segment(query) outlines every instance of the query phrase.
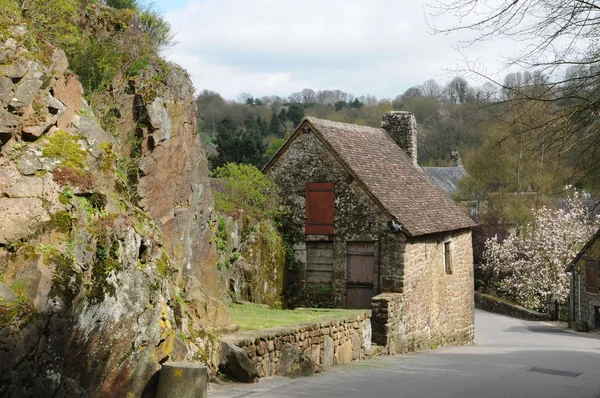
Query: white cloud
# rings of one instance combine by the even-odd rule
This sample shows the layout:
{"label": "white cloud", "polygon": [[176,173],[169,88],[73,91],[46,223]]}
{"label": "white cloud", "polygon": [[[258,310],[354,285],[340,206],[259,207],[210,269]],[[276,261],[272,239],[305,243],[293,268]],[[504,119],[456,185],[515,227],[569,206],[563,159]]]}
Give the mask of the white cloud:
{"label": "white cloud", "polygon": [[[191,0],[183,9],[168,12],[165,16],[177,33],[178,45],[167,52],[167,56],[188,70],[198,91],[205,88],[217,91],[228,98],[234,98],[242,91],[258,96],[276,94],[284,96],[307,87],[315,89],[340,89],[357,95],[374,94],[380,97],[393,97],[408,88],[430,78],[436,78],[443,83],[449,78],[443,75],[445,70],[455,68],[460,62],[460,54],[454,50],[459,40],[467,37],[465,32],[458,35],[430,35],[426,24],[423,7],[426,1],[368,0]],[[504,42],[478,44],[469,49],[469,54],[497,67],[496,57],[502,50],[511,51],[515,44]]]}

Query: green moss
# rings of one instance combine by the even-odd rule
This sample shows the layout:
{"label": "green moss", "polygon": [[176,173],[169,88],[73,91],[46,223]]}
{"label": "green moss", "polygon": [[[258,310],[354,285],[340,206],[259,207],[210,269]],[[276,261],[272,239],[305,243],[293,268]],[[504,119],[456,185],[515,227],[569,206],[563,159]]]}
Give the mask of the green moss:
{"label": "green moss", "polygon": [[60,193],[58,199],[61,204],[66,205],[70,203],[70,198],[64,194],[62,193]]}
{"label": "green moss", "polygon": [[32,322],[36,318],[37,312],[33,306],[29,302],[28,298],[23,295],[19,295],[16,300],[9,302],[5,302],[0,299],[0,329],[9,326],[16,326],[20,328]]}
{"label": "green moss", "polygon": [[80,147],[77,137],[71,135],[63,130],[59,130],[50,137],[48,138],[49,142],[43,149],[42,153],[44,157],[57,159],[60,160],[63,165],[77,171],[82,171],[84,167],[87,156],[87,152]]}
{"label": "green moss", "polygon": [[158,259],[156,263],[157,267],[157,272],[164,277],[169,277],[171,274],[172,269],[170,265],[170,261],[168,256],[165,250],[163,248],[162,252],[162,256]]}
{"label": "green moss", "polygon": [[103,153],[101,159],[101,165],[100,167],[102,171],[109,171],[113,170],[113,168],[117,160],[117,157],[113,150],[113,147],[111,143],[103,143],[99,146]]}
{"label": "green moss", "polygon": [[103,235],[98,237],[98,241],[95,250],[95,256],[92,271],[92,279],[88,289],[87,296],[92,303],[98,303],[104,301],[107,294],[114,297],[116,290],[114,285],[108,281],[109,276],[122,270],[122,265],[119,258],[119,241],[110,237],[106,231]]}
{"label": "green moss", "polygon": [[76,266],[75,261],[72,256],[66,253],[55,252],[45,254],[45,263],[49,265],[54,265],[55,267],[52,286],[50,292],[50,297],[58,297],[65,303],[68,305],[74,300],[80,289],[82,282],[82,274]]}
{"label": "green moss", "polygon": [[[60,211],[52,215],[51,224],[55,227],[58,232],[65,233],[69,233],[72,227],[72,219],[70,214],[66,211]],[[60,201],[60,195],[59,198]]]}

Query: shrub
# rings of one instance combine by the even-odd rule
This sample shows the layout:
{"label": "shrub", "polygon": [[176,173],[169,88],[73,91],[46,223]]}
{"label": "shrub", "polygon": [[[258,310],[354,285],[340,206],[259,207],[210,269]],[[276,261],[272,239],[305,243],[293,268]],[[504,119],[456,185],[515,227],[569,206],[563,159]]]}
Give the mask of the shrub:
{"label": "shrub", "polygon": [[53,178],[56,183],[61,186],[70,186],[79,188],[83,192],[90,192],[95,190],[96,186],[96,181],[94,175],[88,171],[84,170],[76,171],[68,167],[62,167],[54,170],[53,174]]}
{"label": "shrub", "polygon": [[245,209],[255,213],[259,216],[273,218],[281,215],[285,213],[285,208],[282,206],[279,187],[268,177],[255,167],[251,165],[231,163],[227,163],[226,165],[219,167],[213,172],[213,176],[220,180],[220,184],[217,188],[215,194],[215,203],[217,210],[230,214],[237,209]]}
{"label": "shrub", "polygon": [[119,9],[127,9],[138,10],[140,5],[138,1],[139,0],[105,0],[104,3],[108,6]]}
{"label": "shrub", "polygon": [[141,11],[141,18],[145,33],[147,34],[154,50],[157,51],[163,48],[171,46],[175,44],[174,39],[174,35],[171,30],[171,26],[162,16],[159,12],[150,7],[149,7]]}

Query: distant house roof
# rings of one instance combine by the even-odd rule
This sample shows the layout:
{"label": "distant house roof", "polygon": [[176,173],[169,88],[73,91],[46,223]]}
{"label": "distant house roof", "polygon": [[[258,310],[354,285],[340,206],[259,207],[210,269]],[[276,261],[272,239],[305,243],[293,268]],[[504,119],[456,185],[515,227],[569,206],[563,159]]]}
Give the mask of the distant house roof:
{"label": "distant house roof", "polygon": [[422,168],[446,195],[451,196],[457,192],[458,188],[458,182],[463,178],[469,175],[462,165],[454,167],[424,167]]}
{"label": "distant house roof", "polygon": [[336,122],[309,117],[306,117],[296,131],[265,166],[263,171],[267,172],[295,139],[300,134],[306,129],[311,129],[323,143],[364,188],[374,201],[390,216],[399,222],[407,234],[416,236],[474,227],[473,221],[456,206],[438,187],[420,167],[414,165],[412,160],[393,140],[384,129]]}

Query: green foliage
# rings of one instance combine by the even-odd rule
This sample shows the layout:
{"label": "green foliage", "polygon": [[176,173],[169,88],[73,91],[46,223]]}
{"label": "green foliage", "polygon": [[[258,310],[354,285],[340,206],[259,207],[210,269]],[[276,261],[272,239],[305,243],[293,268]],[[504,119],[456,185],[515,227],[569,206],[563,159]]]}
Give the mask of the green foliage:
{"label": "green foliage", "polygon": [[59,130],[48,138],[49,143],[43,148],[42,153],[44,157],[59,159],[62,165],[74,170],[83,170],[87,156],[87,152],[79,145],[77,137],[71,135],[63,130]]}
{"label": "green foliage", "polygon": [[131,66],[127,69],[126,74],[127,76],[134,77],[139,75],[141,71],[147,68],[150,63],[150,60],[148,56],[135,60]]}
{"label": "green foliage", "polygon": [[140,6],[140,4],[138,0],[104,0],[104,3],[109,6],[114,8],[121,9],[125,9],[138,10]]}
{"label": "green foliage", "polygon": [[[137,76],[141,70],[147,67],[151,58],[156,58],[159,49],[172,43],[173,37],[169,23],[152,7],[151,3],[143,3],[137,0],[104,0],[103,3],[111,7],[97,10],[98,4],[93,0],[58,0],[50,2],[45,0],[31,0],[25,13],[30,20],[34,39],[42,44],[45,39],[65,51],[69,59],[70,68],[78,75],[88,95],[105,91],[121,70],[127,76]],[[140,14],[142,31],[133,31],[129,30],[131,17],[133,12]],[[98,34],[98,28],[105,29],[109,34]],[[80,17],[84,12],[87,18]]]}
{"label": "green foliage", "polygon": [[34,307],[30,304],[26,295],[22,294],[18,294],[17,299],[11,302],[5,302],[0,298],[0,329],[9,326],[17,326],[21,327],[30,323],[35,319],[37,312]]}
{"label": "green foliage", "polygon": [[92,271],[92,281],[89,285],[87,294],[89,299],[92,303],[96,303],[104,301],[106,295],[114,296],[116,291],[114,284],[107,279],[113,274],[123,269],[120,261],[119,250],[120,248],[118,239],[113,239],[107,231],[103,231],[98,235],[95,250],[95,256]]}
{"label": "green foliage", "polygon": [[295,297],[290,297],[290,303],[292,307],[303,307],[326,308],[335,308],[335,304],[334,300],[332,287],[329,285],[310,284],[303,287],[299,287],[295,292]]}
{"label": "green foliage", "polygon": [[144,30],[148,36],[155,51],[157,51],[164,47],[168,47],[174,44],[174,34],[172,33],[170,24],[161,16],[159,12],[150,7],[148,7],[141,11],[141,18]]}
{"label": "green foliage", "polygon": [[213,176],[218,179],[223,188],[215,192],[215,203],[216,209],[225,213],[229,214],[238,209],[244,209],[255,214],[260,218],[264,217],[273,218],[277,217],[285,213],[285,209],[282,204],[279,187],[273,181],[254,166],[242,164],[229,163],[224,166],[218,168],[213,172]]}
{"label": "green foliage", "polygon": [[262,133],[254,127],[242,127],[238,126],[230,119],[224,119],[218,124],[217,131],[217,135],[215,141],[218,151],[218,155],[214,161],[213,166],[223,166],[228,163],[239,163],[250,164],[260,168],[264,163],[264,153],[266,148],[263,142]]}
{"label": "green foliage", "polygon": [[69,59],[71,67],[79,76],[80,80],[86,91],[93,92],[104,91],[110,85],[117,74],[123,67],[123,54],[119,46],[113,38],[103,39],[97,39],[93,38],[88,41],[76,45]]}
{"label": "green foliage", "polygon": [[285,139],[279,139],[272,141],[268,148],[266,152],[266,156],[268,159],[272,158],[279,149],[285,142]]}
{"label": "green foliage", "polygon": [[165,250],[163,248],[161,257],[157,260],[157,270],[161,276],[165,277],[169,277],[171,275],[172,269],[170,265],[170,261],[168,256]]}

